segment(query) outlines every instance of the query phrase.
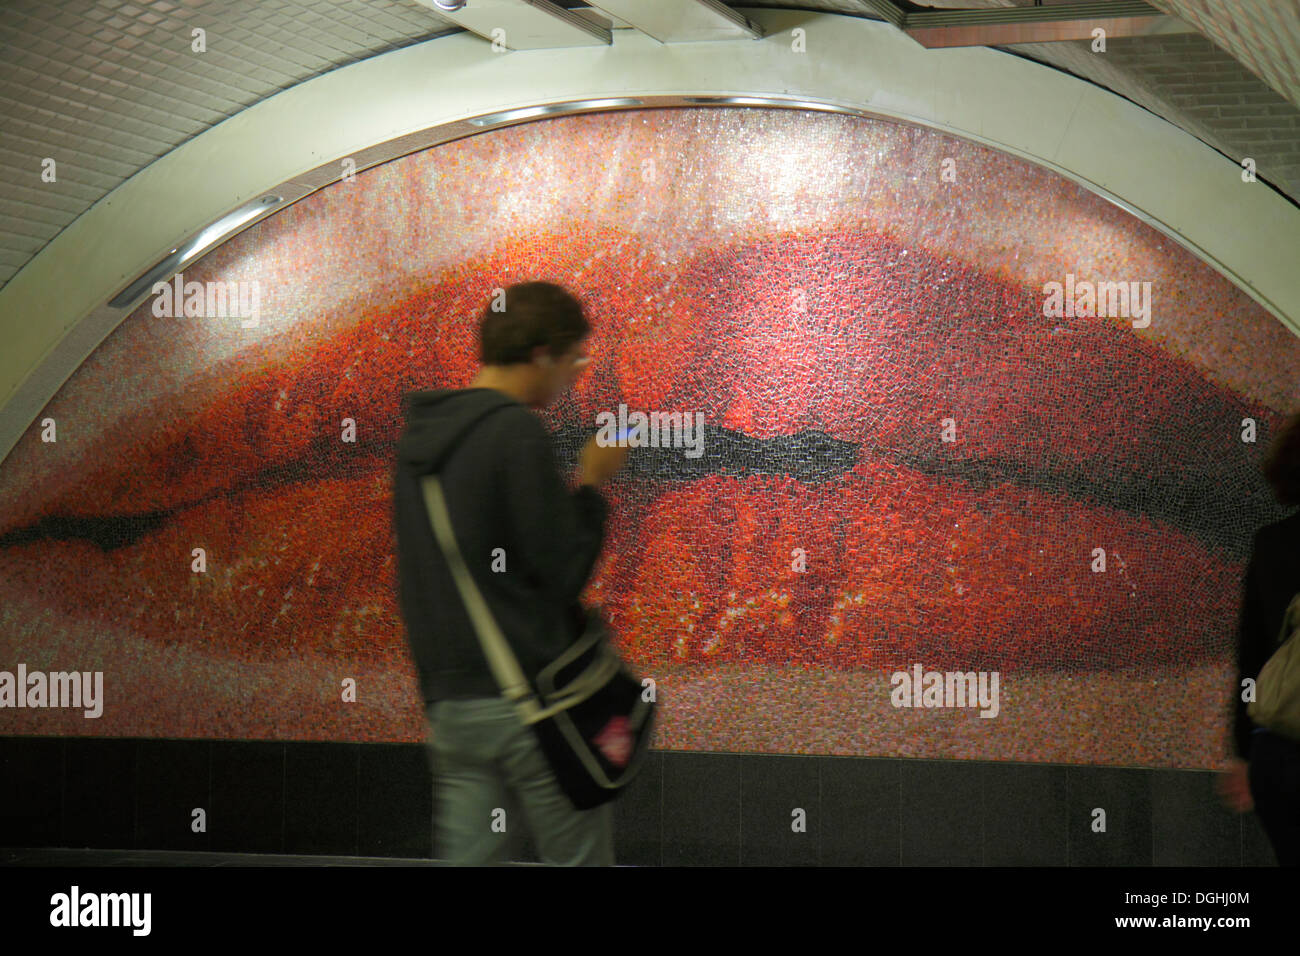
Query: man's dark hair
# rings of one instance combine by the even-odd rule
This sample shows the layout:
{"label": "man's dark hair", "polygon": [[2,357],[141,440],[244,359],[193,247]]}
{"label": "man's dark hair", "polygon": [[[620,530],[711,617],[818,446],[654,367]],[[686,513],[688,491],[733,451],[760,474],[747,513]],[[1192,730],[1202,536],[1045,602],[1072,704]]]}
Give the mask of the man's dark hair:
{"label": "man's dark hair", "polygon": [[1278,500],[1284,505],[1290,506],[1300,504],[1300,412],[1289,417],[1284,423],[1273,443],[1263,463],[1263,473]]}
{"label": "man's dark hair", "polygon": [[533,350],[538,346],[546,346],[549,355],[558,356],[573,346],[590,332],[590,326],[584,315],[581,303],[563,287],[548,282],[536,281],[513,285],[504,290],[504,311],[493,311],[494,297],[483,310],[480,319],[480,358],[485,365],[506,365],[531,361]]}

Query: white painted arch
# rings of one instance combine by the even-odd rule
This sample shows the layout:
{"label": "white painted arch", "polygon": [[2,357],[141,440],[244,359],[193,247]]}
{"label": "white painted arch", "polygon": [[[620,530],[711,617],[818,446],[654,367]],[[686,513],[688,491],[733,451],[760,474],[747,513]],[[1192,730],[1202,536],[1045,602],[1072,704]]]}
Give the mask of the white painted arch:
{"label": "white painted arch", "polygon": [[[762,39],[664,45],[632,29],[615,30],[611,46],[496,53],[474,34],[457,33],[326,73],[259,103],[205,132],[137,173],[65,229],[0,290],[0,457],[6,455],[56,391],[137,303],[111,308],[106,303],[168,253],[230,211],[269,193],[294,201],[340,178],[347,157],[360,169],[433,145],[493,128],[470,121],[511,109],[620,97],[644,106],[688,105],[705,96],[765,97],[899,120],[969,139],[1054,170],[1124,206],[1207,262],[1300,335],[1300,209],[1263,183],[1243,184],[1240,167],[1200,141],[1127,100],[1061,72],[986,48],[925,49],[885,23],[828,14],[749,7],[744,13],[765,29]],[[803,52],[794,50],[794,30],[802,30]]]}

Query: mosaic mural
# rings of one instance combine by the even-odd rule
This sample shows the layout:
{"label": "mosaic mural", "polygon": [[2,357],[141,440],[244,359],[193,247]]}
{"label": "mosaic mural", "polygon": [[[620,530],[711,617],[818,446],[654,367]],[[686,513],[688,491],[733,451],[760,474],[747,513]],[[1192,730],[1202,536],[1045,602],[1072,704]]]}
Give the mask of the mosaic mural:
{"label": "mosaic mural", "polygon": [[[969,142],[888,122],[787,110],[682,108],[549,119],[456,141],[356,175],[289,207],[185,268],[179,284],[150,296],[69,378],[0,467],[0,670],[103,673],[94,717],[75,707],[0,707],[0,734],[417,742],[423,739],[422,709],[397,603],[390,470],[404,392],[466,385],[476,371],[476,316],[496,288],[535,278],[564,283],[586,303],[593,326],[591,368],[545,418],[568,465],[603,410],[702,415],[700,449],[640,448],[610,487],[607,543],[586,597],[606,607],[623,654],[660,689],[659,747],[683,750],[965,758],[1195,768],[1215,767],[1226,753],[1240,587],[1252,531],[1281,515],[1258,471],[1270,438],[1293,403],[1300,342],[1263,308],[1168,237],[1061,176]],[[902,700],[898,677],[977,672],[997,699],[960,707],[945,698]]]}

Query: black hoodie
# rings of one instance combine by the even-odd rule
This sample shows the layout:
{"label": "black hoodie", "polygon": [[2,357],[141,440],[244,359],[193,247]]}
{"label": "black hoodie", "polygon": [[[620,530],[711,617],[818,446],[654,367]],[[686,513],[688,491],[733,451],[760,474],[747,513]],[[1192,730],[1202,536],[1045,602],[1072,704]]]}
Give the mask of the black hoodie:
{"label": "black hoodie", "polygon": [[595,488],[585,485],[570,493],[559,474],[546,427],[526,406],[496,389],[472,388],[409,393],[404,398],[405,427],[399,440],[394,475],[394,524],[398,555],[399,600],[425,704],[444,699],[496,697],[501,695],[429,520],[418,478],[439,470],[456,540],[473,578],[529,680],[576,639],[583,625],[578,599],[601,548],[607,504]]}

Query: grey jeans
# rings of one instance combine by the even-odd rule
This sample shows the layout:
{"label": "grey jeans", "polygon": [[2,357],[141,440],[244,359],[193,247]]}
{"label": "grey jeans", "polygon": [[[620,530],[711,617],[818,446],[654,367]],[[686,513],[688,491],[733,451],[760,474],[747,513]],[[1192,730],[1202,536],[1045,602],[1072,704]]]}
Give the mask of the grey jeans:
{"label": "grey jeans", "polygon": [[434,779],[435,857],[460,865],[479,865],[506,862],[514,846],[521,822],[531,833],[542,862],[554,865],[613,865],[613,809],[610,803],[585,811],[576,811],[557,783],[532,730],[524,725],[508,702],[499,698],[436,701],[426,709],[428,751]]}

